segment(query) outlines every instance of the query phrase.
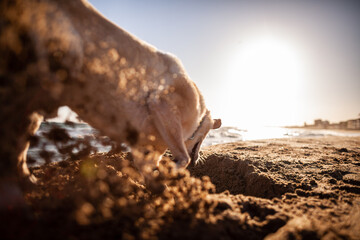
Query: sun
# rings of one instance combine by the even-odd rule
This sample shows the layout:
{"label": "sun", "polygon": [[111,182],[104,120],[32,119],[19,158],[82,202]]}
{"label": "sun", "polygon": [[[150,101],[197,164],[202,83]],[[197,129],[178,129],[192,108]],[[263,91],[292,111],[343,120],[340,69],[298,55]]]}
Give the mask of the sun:
{"label": "sun", "polygon": [[290,124],[296,120],[298,114],[297,107],[299,103],[299,94],[304,77],[304,64],[299,49],[284,39],[271,36],[260,36],[243,41],[234,52],[231,62],[228,79],[228,94],[232,96],[232,101],[241,106],[237,114],[241,121],[253,125],[275,125]]}

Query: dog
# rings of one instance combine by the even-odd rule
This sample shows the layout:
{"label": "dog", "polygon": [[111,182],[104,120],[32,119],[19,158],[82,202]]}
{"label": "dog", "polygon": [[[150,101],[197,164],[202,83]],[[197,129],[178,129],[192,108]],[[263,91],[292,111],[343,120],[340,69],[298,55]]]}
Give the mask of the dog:
{"label": "dog", "polygon": [[197,160],[200,146],[210,129],[220,128],[221,119],[213,119],[205,105],[204,99],[196,85],[189,77],[181,63],[175,56],[160,51],[110,22],[85,1],[77,0],[56,1],[52,0],[5,0],[0,3],[0,86],[1,124],[0,141],[0,182],[5,183],[18,182],[27,179],[33,180],[26,165],[26,153],[29,146],[29,137],[35,133],[44,117],[52,117],[59,106],[67,105],[85,121],[105,135],[115,141],[129,145],[132,151],[151,158],[139,157],[135,159],[135,164],[140,170],[146,166],[156,166],[166,149],[170,149],[177,167],[182,168]]}

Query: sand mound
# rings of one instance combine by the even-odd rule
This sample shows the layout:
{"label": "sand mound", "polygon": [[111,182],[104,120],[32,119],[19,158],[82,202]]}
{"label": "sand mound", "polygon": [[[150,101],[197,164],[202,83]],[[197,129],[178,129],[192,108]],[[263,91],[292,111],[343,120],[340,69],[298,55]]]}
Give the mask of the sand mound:
{"label": "sand mound", "polygon": [[1,224],[2,239],[250,239],[359,239],[360,235],[360,147],[360,138],[328,138],[326,139],[274,140],[233,143],[213,146],[203,150],[201,158],[205,161],[185,171],[175,171],[171,162],[165,160],[153,174],[154,180],[146,187],[142,184],[143,180],[134,167],[126,154],[115,154],[110,156],[99,154],[79,160],[54,163],[31,169],[39,180],[37,187],[26,192],[26,199],[29,204],[29,214],[16,215],[14,211],[7,212],[6,224]]}

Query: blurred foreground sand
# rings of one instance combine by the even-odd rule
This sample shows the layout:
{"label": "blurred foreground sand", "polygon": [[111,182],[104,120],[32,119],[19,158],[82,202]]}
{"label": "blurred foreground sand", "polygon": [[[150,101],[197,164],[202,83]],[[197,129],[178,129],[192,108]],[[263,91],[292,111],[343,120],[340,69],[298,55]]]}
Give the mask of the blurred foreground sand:
{"label": "blurred foreground sand", "polygon": [[165,162],[160,166],[160,172],[154,172],[154,181],[149,184],[150,191],[141,184],[141,177],[132,166],[129,155],[120,153],[113,155],[99,154],[83,160],[58,162],[31,169],[39,180],[39,187],[26,192],[26,199],[30,206],[29,216],[10,220],[5,226],[2,222],[0,238],[37,239],[265,239],[360,239],[360,137],[327,137],[247,141],[217,145],[204,148],[201,153],[202,162],[186,171],[176,172],[171,167],[171,163]]}

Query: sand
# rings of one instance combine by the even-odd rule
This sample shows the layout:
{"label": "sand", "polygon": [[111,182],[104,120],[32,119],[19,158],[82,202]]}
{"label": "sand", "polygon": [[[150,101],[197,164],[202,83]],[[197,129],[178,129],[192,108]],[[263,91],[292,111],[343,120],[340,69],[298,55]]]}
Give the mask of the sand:
{"label": "sand", "polygon": [[47,164],[30,170],[38,179],[37,186],[25,192],[25,198],[29,207],[17,214],[15,210],[9,211],[6,221],[1,223],[0,239],[360,239],[360,138],[340,137],[285,139],[240,142],[217,145],[204,148],[201,152],[201,163],[184,171],[176,172],[169,161],[164,161],[157,171],[153,172],[154,180],[146,188],[142,183],[142,178],[133,166],[129,154],[121,153],[111,155],[99,154],[80,159]]}

